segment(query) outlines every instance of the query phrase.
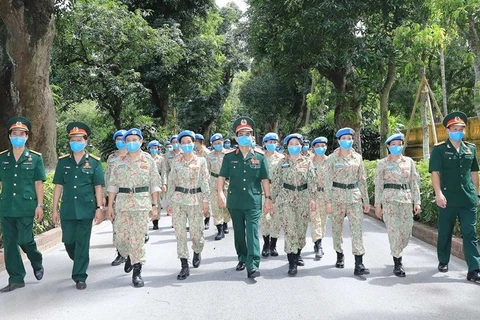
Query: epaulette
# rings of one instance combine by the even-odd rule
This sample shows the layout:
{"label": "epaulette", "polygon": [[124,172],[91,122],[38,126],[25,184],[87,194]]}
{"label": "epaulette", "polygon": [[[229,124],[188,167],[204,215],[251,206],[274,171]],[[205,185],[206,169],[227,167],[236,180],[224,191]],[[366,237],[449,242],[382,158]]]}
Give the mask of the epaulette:
{"label": "epaulette", "polygon": [[254,148],[254,152],[264,155],[265,153],[262,149],[258,148]]}
{"label": "epaulette", "polygon": [[39,152],[29,149],[30,152],[36,155],[41,156],[43,155]]}
{"label": "epaulette", "polygon": [[236,151],[236,149],[229,149],[229,150],[225,152],[225,154],[229,154]]}
{"label": "epaulette", "polygon": [[444,142],[446,141],[441,141],[443,142],[440,142],[434,145],[435,146],[439,146],[446,143]]}
{"label": "epaulette", "polygon": [[5,150],[0,152],[0,154],[3,154],[7,152],[9,150],[7,149]]}
{"label": "epaulette", "polygon": [[464,141],[464,143],[469,145],[476,146],[475,144],[467,141]]}
{"label": "epaulette", "polygon": [[61,155],[58,159],[60,160],[66,158],[70,156],[70,154],[63,154],[65,155]]}
{"label": "epaulette", "polygon": [[101,161],[101,158],[97,156],[90,154],[89,153],[89,157],[90,157],[98,161]]}

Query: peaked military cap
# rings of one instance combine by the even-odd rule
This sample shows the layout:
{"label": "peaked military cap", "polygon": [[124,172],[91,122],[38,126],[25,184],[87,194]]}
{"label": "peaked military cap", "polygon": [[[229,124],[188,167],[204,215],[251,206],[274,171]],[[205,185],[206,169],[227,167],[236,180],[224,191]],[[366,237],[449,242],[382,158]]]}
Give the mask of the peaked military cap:
{"label": "peaked military cap", "polygon": [[255,123],[251,118],[247,117],[242,117],[237,119],[236,119],[233,124],[233,131],[236,133],[240,131],[253,131],[254,129]]}
{"label": "peaked military cap", "polygon": [[459,111],[454,111],[444,117],[443,124],[447,129],[450,125],[461,125],[466,126],[468,122],[468,118],[465,113]]}
{"label": "peaked military cap", "polygon": [[67,126],[67,133],[71,136],[81,135],[84,136],[90,136],[91,132],[90,128],[85,123],[77,121],[73,122],[70,122]]}
{"label": "peaked military cap", "polygon": [[19,116],[17,117],[13,117],[8,120],[6,124],[7,131],[14,130],[20,130],[27,131],[27,132],[31,130],[31,124],[29,120],[23,117]]}

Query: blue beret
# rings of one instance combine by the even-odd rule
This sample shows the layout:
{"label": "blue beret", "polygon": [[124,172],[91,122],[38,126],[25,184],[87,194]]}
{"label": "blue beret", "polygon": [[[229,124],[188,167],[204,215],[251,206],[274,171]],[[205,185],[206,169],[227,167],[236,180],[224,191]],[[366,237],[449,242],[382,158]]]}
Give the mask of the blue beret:
{"label": "blue beret", "polygon": [[116,131],[113,136],[113,140],[116,140],[117,137],[123,137],[123,136],[127,131],[123,129]]}
{"label": "blue beret", "polygon": [[167,146],[171,145],[170,141],[166,141],[165,144],[165,146]]}
{"label": "blue beret", "polygon": [[132,135],[136,135],[143,139],[143,136],[141,130],[136,128],[132,128],[127,131],[126,132],[123,136],[123,140],[125,141],[127,136]]}
{"label": "blue beret", "polygon": [[404,141],[404,135],[400,133],[396,133],[398,134],[394,134],[390,136],[389,136],[385,142],[385,144],[389,144],[391,141],[395,140],[399,140]]}
{"label": "blue beret", "polygon": [[148,143],[148,148],[150,148],[154,146],[158,146],[156,147],[160,146],[160,145],[159,141],[155,140],[153,140]]}
{"label": "blue beret", "polygon": [[304,140],[303,141],[304,145],[306,143],[310,144],[310,140],[306,139]]}
{"label": "blue beret", "polygon": [[323,143],[327,144],[328,143],[328,139],[325,137],[318,137],[313,140],[311,145],[313,146],[317,143]]}
{"label": "blue beret", "polygon": [[223,141],[226,142],[230,142],[232,141],[228,138],[227,138]]}
{"label": "blue beret", "polygon": [[178,137],[178,135],[172,135],[169,140],[169,141],[171,144],[173,140],[175,139],[179,140],[177,139]]}
{"label": "blue beret", "polygon": [[352,135],[352,137],[355,133],[355,132],[352,128],[346,127],[345,128],[339,129],[336,134],[336,138],[339,138],[344,135]]}
{"label": "blue beret", "polygon": [[185,130],[181,132],[178,135],[177,139],[180,144],[183,137],[191,137],[193,141],[195,138],[195,133],[193,131],[187,130]]}
{"label": "blue beret", "polygon": [[262,143],[266,143],[265,142],[273,140],[278,141],[279,139],[279,138],[277,134],[273,132],[270,132],[266,134],[263,138]]}
{"label": "blue beret", "polygon": [[210,143],[212,143],[218,140],[223,140],[223,136],[219,133],[215,133],[215,134],[211,136],[210,141]]}
{"label": "blue beret", "polygon": [[199,134],[195,134],[194,137],[195,140],[204,140],[204,139],[203,135]]}
{"label": "blue beret", "polygon": [[284,144],[287,145],[289,141],[293,138],[295,138],[299,139],[302,144],[303,140],[303,136],[302,135],[297,133],[292,133],[294,134],[291,134],[284,138]]}

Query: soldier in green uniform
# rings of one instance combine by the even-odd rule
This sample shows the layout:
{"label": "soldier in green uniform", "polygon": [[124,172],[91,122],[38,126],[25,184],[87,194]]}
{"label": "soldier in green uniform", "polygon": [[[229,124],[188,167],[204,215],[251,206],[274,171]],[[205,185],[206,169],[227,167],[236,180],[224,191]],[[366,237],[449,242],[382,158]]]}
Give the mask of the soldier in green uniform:
{"label": "soldier in green uniform", "polygon": [[460,226],[463,238],[463,248],[468,268],[467,280],[476,282],[480,282],[480,255],[478,251],[478,241],[476,233],[476,228],[478,201],[479,168],[477,160],[477,153],[475,145],[462,140],[465,134],[465,130],[468,120],[467,116],[461,112],[453,112],[444,117],[443,124],[446,128],[449,138],[445,141],[438,144],[433,148],[430,159],[429,166],[438,209],[438,236],[437,253],[439,261],[438,270],[442,272],[447,272],[450,258],[452,235],[455,222],[458,215],[460,222]]}
{"label": "soldier in green uniform", "polygon": [[[76,282],[76,288],[82,290],[86,288],[87,270],[89,262],[89,250],[92,225],[92,220],[95,216],[96,223],[100,223],[103,219],[103,196],[102,185],[104,185],[104,175],[100,159],[86,152],[85,149],[90,132],[89,126],[81,122],[72,122],[67,125],[67,132],[70,137],[70,147],[72,153],[60,157],[54,174],[53,183],[55,184],[53,204],[53,220],[57,225],[61,218],[62,237],[67,253],[73,261],[72,279]],[[59,205],[60,196],[62,200],[61,207]]]}
{"label": "soldier in green uniform", "polygon": [[24,117],[14,117],[7,121],[7,128],[12,148],[0,153],[0,179],[1,183],[0,212],[1,223],[3,232],[4,248],[6,270],[9,275],[9,284],[0,290],[2,292],[9,292],[25,286],[24,280],[26,273],[18,246],[25,252],[32,265],[35,278],[40,281],[43,277],[44,271],[42,264],[42,255],[37,249],[33,234],[34,216],[37,221],[43,220],[43,206],[44,190],[43,183],[46,179],[43,161],[41,154],[25,147],[31,128],[31,123]]}
{"label": "soldier in green uniform", "polygon": [[[259,276],[260,250],[258,231],[259,220],[262,212],[262,185],[265,198],[265,213],[272,213],[272,202],[267,164],[264,155],[252,148],[254,121],[246,116],[235,120],[233,127],[239,147],[225,155],[217,182],[218,201],[220,208],[228,208],[233,222],[235,246],[239,262],[236,267],[237,271],[244,270],[246,265],[248,278],[254,278]],[[230,180],[227,199],[223,190],[226,177]]]}

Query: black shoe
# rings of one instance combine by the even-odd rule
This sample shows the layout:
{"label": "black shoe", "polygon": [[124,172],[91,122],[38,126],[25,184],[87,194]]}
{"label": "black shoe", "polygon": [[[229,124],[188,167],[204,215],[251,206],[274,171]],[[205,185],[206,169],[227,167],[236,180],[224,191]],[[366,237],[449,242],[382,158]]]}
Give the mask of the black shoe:
{"label": "black shoe", "polygon": [[152,221],[153,223],[153,230],[158,230],[159,228],[158,226],[159,220],[154,220]]}
{"label": "black shoe", "polygon": [[223,230],[224,234],[229,234],[229,230],[228,225],[227,223],[223,223]]}
{"label": "black shoe", "polygon": [[296,262],[297,262],[297,266],[303,266],[305,265],[304,261],[301,256],[301,249],[298,249],[297,253]]}
{"label": "black shoe", "polygon": [[275,257],[279,255],[277,250],[276,248],[277,238],[271,237],[270,240],[270,255],[274,257]]}
{"label": "black shoe", "polygon": [[135,263],[133,267],[132,282],[134,286],[134,287],[139,288],[137,287],[142,287],[144,286],[144,282],[141,276],[142,267],[141,263]]}
{"label": "black shoe", "polygon": [[113,266],[117,266],[123,263],[125,263],[126,259],[120,255],[120,253],[116,252],[118,253],[117,256],[111,264]]}
{"label": "black shoe", "polygon": [[260,276],[260,273],[258,269],[252,269],[247,272],[247,276],[248,278],[252,278],[252,279]]}
{"label": "black shoe", "polygon": [[195,253],[194,251],[194,254],[192,262],[194,268],[198,268],[200,266],[201,260],[201,254],[199,253]]}
{"label": "black shoe", "polygon": [[438,267],[438,271],[441,272],[446,273],[444,272],[448,272],[449,268],[448,270],[448,264],[443,263],[439,263]]}
{"label": "black shoe", "polygon": [[147,243],[149,241],[149,237],[148,233],[145,234],[144,243]]}
{"label": "black shoe", "polygon": [[25,287],[25,284],[23,283],[12,283],[1,289],[0,292],[4,293],[14,291],[16,289]]}
{"label": "black shoe", "polygon": [[363,255],[355,255],[355,262],[354,275],[358,276],[362,275],[366,275],[370,274],[370,273],[369,269],[365,268],[365,267],[363,264]]}
{"label": "black shoe", "polygon": [[469,281],[476,282],[480,282],[480,270],[475,270],[467,273],[467,280]]}
{"label": "black shoe", "polygon": [[406,275],[402,262],[402,257],[396,258],[397,257],[393,257],[394,263],[394,267],[393,272],[395,276],[401,277],[405,277]]}
{"label": "black shoe", "polygon": [[81,290],[83,290],[87,288],[87,285],[85,281],[76,281],[76,289]]}
{"label": "black shoe", "polygon": [[208,230],[210,226],[209,221],[210,223],[210,217],[206,217],[204,220],[204,227],[205,225],[204,229],[207,230]]}
{"label": "black shoe", "polygon": [[242,271],[244,270],[246,266],[244,262],[239,262],[236,267],[236,271]]}
{"label": "black shoe", "polygon": [[185,258],[181,258],[181,270],[179,274],[177,276],[177,280],[184,280],[188,277],[190,273],[189,272],[188,260]]}
{"label": "black shoe", "polygon": [[263,257],[268,257],[270,254],[270,237],[268,234],[267,236],[263,236],[264,242],[263,248],[261,253]]}
{"label": "black shoe", "polygon": [[344,268],[344,255],[343,253],[337,252],[337,260],[335,266],[337,268]]}
{"label": "black shoe", "polygon": [[215,236],[215,240],[220,240],[224,238],[225,237],[224,233],[223,226],[222,224],[218,224],[217,226],[216,224],[217,230],[217,235]]}
{"label": "black shoe", "polygon": [[298,272],[297,267],[298,263],[297,258],[297,254],[293,253],[292,253],[287,254],[287,255],[289,263],[288,275],[291,276],[296,276],[297,272]]}
{"label": "black shoe", "polygon": [[127,256],[124,267],[124,271],[127,273],[130,273],[131,272],[133,268],[130,257],[128,256]]}
{"label": "black shoe", "polygon": [[317,239],[319,240],[315,241],[314,248],[315,256],[315,260],[320,260],[323,256],[324,254],[322,246],[322,239]]}
{"label": "black shoe", "polygon": [[44,268],[42,265],[41,268],[37,270],[34,270],[34,275],[37,280],[42,280],[42,279],[44,275]]}

